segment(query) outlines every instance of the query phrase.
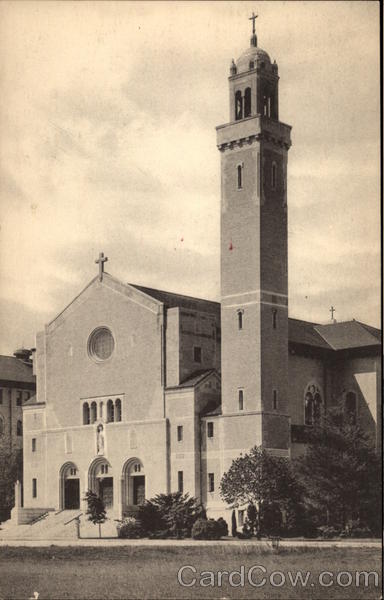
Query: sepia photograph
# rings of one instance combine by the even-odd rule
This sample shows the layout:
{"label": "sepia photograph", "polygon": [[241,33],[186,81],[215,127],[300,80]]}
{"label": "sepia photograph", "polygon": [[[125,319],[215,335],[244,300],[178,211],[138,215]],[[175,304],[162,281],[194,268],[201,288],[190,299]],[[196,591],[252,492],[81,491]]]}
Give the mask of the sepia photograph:
{"label": "sepia photograph", "polygon": [[374,0],[151,1],[3,0],[0,7],[0,600],[197,599],[330,600],[382,600],[383,524],[382,426],[381,85],[382,4]]}

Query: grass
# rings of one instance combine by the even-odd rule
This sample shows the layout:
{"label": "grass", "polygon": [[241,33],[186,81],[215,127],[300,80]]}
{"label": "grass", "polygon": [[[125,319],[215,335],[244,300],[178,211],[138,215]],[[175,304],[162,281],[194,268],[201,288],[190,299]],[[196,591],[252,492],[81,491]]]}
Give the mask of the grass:
{"label": "grass", "polygon": [[[131,599],[192,598],[203,599],[256,598],[272,600],[329,600],[360,599],[375,600],[381,597],[381,589],[374,586],[371,576],[369,588],[355,586],[341,587],[336,584],[337,572],[378,571],[381,586],[381,555],[378,549],[366,548],[285,548],[276,553],[268,548],[211,544],[213,546],[185,547],[142,547],[138,546],[98,547],[0,547],[0,600],[33,598],[33,592],[39,592],[39,600],[53,599]],[[246,574],[252,565],[262,565],[266,570],[267,583],[261,587],[252,587],[245,578],[245,587],[230,587],[227,576],[223,576],[223,586],[203,587],[199,584],[201,571],[213,571],[217,582],[217,572],[238,570],[243,564]],[[288,577],[287,572],[311,571],[311,579],[306,587],[299,586],[293,587],[287,583],[280,587],[273,587],[268,581],[270,573],[281,570]],[[177,580],[178,571],[182,565],[193,565],[196,570],[196,584],[191,587],[181,587]],[[317,577],[322,570],[334,573],[335,584],[330,587],[320,587]],[[191,581],[191,572],[185,576],[185,581]],[[276,576],[276,582],[280,583],[280,576]]]}

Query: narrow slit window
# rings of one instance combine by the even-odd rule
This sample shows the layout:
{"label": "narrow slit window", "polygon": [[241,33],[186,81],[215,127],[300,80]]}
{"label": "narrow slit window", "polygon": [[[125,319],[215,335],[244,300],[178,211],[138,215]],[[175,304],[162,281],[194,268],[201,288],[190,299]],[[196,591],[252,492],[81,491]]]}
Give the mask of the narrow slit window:
{"label": "narrow slit window", "polygon": [[181,493],[183,493],[184,488],[183,481],[183,471],[178,471],[178,491]]}
{"label": "narrow slit window", "polygon": [[271,186],[274,191],[276,189],[277,173],[277,166],[275,162],[272,163],[271,176]]}
{"label": "narrow slit window", "polygon": [[207,425],[207,437],[209,438],[213,438],[214,436],[214,423],[212,422],[208,422]]}
{"label": "narrow slit window", "polygon": [[273,410],[275,410],[276,412],[278,405],[278,397],[277,390],[273,390]]}
{"label": "narrow slit window", "polygon": [[183,426],[181,425],[180,424],[177,428],[177,441],[180,442],[183,440]]}
{"label": "narrow slit window", "polygon": [[32,496],[33,498],[37,498],[37,480],[38,479],[34,478],[32,480]]}
{"label": "narrow slit window", "polygon": [[36,452],[36,438],[32,438],[32,452]]}
{"label": "narrow slit window", "polygon": [[197,363],[201,363],[202,361],[202,352],[201,347],[194,346],[194,362]]}
{"label": "narrow slit window", "polygon": [[239,310],[237,314],[238,316],[238,329],[241,330],[243,329],[243,311],[241,310]]}
{"label": "narrow slit window", "polygon": [[272,312],[272,323],[273,329],[277,329],[277,309],[273,309]]}
{"label": "narrow slit window", "polygon": [[214,473],[208,473],[208,491],[210,492],[214,492],[215,488],[214,475]]}
{"label": "narrow slit window", "polygon": [[238,165],[237,168],[237,187],[238,189],[242,189],[243,187],[243,167],[242,165]]}
{"label": "narrow slit window", "polygon": [[244,393],[242,389],[240,390],[238,390],[238,399],[239,409],[241,412],[244,408]]}

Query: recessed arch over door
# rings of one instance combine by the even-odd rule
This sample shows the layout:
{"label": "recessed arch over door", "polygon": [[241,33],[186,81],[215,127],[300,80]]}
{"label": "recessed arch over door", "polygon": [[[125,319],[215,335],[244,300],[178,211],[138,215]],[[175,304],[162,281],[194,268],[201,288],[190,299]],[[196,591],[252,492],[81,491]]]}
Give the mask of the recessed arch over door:
{"label": "recessed arch over door", "polygon": [[60,508],[63,510],[76,510],[80,508],[80,482],[78,468],[73,462],[67,462],[60,468]]}
{"label": "recessed arch over door", "polygon": [[123,467],[122,474],[122,499],[123,511],[129,507],[136,507],[145,502],[145,490],[146,484],[144,466],[141,460],[135,457],[127,460]]}
{"label": "recessed arch over door", "polygon": [[88,489],[97,494],[103,501],[106,508],[109,509],[113,508],[114,499],[113,496],[113,475],[112,468],[108,460],[104,457],[98,457],[90,465],[88,473]]}

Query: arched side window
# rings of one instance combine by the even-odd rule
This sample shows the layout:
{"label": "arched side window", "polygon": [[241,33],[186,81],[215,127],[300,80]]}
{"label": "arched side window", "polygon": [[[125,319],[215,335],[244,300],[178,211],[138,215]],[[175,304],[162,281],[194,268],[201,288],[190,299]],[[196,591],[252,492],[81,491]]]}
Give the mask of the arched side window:
{"label": "arched side window", "polygon": [[305,425],[312,425],[313,421],[313,397],[311,393],[307,392],[305,396],[305,406],[304,404],[305,412]]}
{"label": "arched side window", "polygon": [[115,421],[120,422],[122,418],[121,400],[118,397],[115,402]]}
{"label": "arched side window", "polygon": [[17,436],[22,436],[23,433],[22,428],[22,421],[20,420],[18,420],[16,426],[16,430]]}
{"label": "arched side window", "polygon": [[238,166],[237,164],[237,189],[242,189],[243,187],[243,164],[239,164]]}
{"label": "arched side window", "polygon": [[242,95],[240,90],[237,90],[235,94],[235,120],[239,120],[243,118],[243,102]]}
{"label": "arched side window", "polygon": [[93,401],[91,404],[90,411],[90,422],[94,424],[97,419],[97,406],[96,402]]}
{"label": "arched side window", "polygon": [[86,425],[90,424],[90,412],[89,405],[86,401],[83,405],[83,424]]}
{"label": "arched side window", "polygon": [[323,412],[323,404],[320,390],[317,386],[313,384],[309,384],[307,387],[304,398],[304,415],[305,425],[316,425],[320,423]]}
{"label": "arched side window", "polygon": [[250,116],[251,114],[251,87],[250,89],[249,87],[245,89],[244,100],[244,116],[245,118]]}
{"label": "arched side window", "polygon": [[356,424],[357,410],[357,397],[355,392],[350,391],[346,394],[345,399],[345,412],[349,423],[354,424]]}
{"label": "arched side window", "polygon": [[114,420],[114,412],[115,414],[114,408],[114,404],[112,400],[110,398],[107,403],[107,422],[113,422]]}
{"label": "arched side window", "polygon": [[0,417],[0,436],[4,435],[4,421],[1,415]]}

